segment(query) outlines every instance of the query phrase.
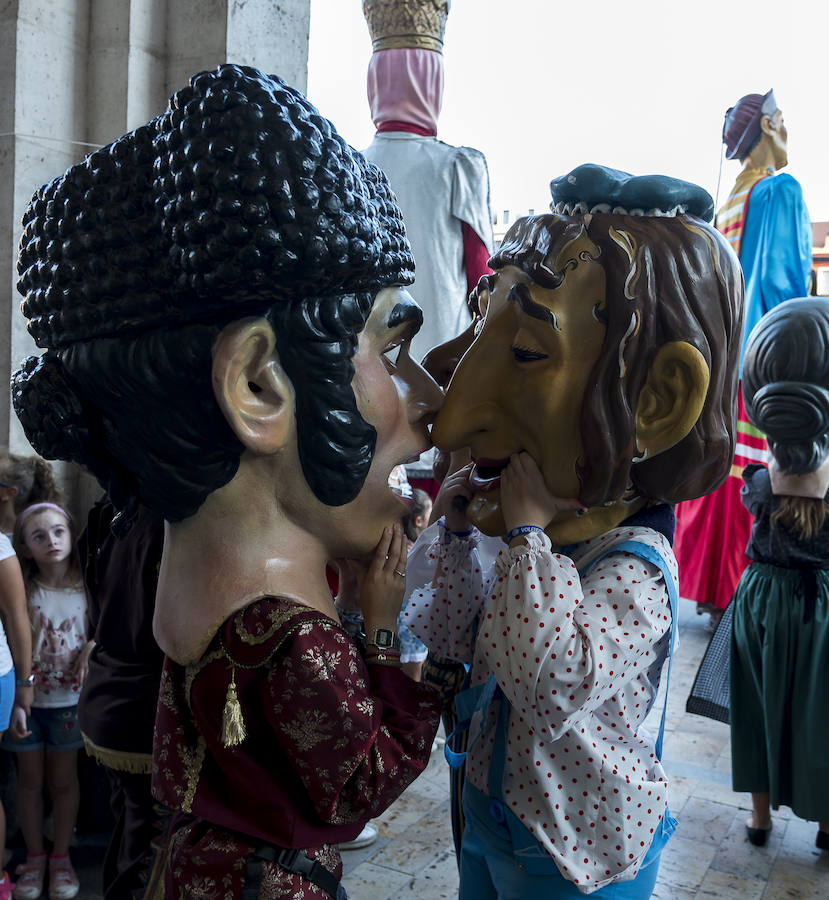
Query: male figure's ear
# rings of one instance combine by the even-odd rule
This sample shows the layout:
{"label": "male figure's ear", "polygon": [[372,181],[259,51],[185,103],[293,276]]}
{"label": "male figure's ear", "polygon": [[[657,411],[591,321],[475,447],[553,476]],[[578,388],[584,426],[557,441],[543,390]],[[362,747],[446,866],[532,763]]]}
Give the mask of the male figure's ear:
{"label": "male figure's ear", "polygon": [[680,341],[666,343],[659,349],[649,369],[646,381],[638,400],[635,418],[635,436],[640,460],[649,459],[679,443],[693,428],[702,412],[710,380],[710,371],[700,351],[689,343]]}
{"label": "male figure's ear", "polygon": [[276,347],[276,337],[270,324],[264,317],[241,319],[226,326],[217,337],[213,347],[212,375],[214,395],[228,423],[241,442],[252,452],[264,455],[274,453],[283,447],[294,426],[294,390],[291,382],[280,365]]}

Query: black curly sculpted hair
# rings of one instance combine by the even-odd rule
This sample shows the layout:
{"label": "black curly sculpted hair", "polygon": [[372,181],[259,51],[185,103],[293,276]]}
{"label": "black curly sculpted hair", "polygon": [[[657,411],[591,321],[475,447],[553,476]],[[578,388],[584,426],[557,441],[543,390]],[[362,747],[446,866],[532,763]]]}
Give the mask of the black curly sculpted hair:
{"label": "black curly sculpted hair", "polygon": [[323,503],[340,506],[357,496],[370,465],[377,433],[359,414],[351,385],[357,339],[381,287],[413,282],[414,265],[399,209],[384,174],[348,145],[304,97],[280,79],[247,67],[225,65],[192,77],[189,86],[173,95],[166,113],[96,152],[36,193],[26,213],[18,263],[19,283],[30,333],[46,354],[27,359],[13,378],[13,404],[31,444],[45,457],[77,461],[97,476],[127,520],[138,499],[173,522],[191,516],[212,491],[232,480],[243,448],[222,415],[211,389],[212,344],[224,325],[248,315],[266,315],[275,332],[280,360],[294,385],[300,459],[309,486]]}

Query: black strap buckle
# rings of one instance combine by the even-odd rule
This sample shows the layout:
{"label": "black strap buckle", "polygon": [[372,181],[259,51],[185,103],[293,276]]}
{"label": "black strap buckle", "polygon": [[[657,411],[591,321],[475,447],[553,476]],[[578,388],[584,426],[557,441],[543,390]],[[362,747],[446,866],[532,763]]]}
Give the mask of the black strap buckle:
{"label": "black strap buckle", "polygon": [[276,856],[276,863],[286,869],[302,876],[311,881],[316,881],[311,876],[315,873],[317,868],[322,868],[317,860],[313,860],[301,849],[283,849]]}
{"label": "black strap buckle", "polygon": [[271,845],[261,845],[251,854],[254,858],[274,863],[289,871],[299,875],[327,892],[331,898],[337,899],[339,880],[317,860],[311,859],[303,849],[282,848]]}

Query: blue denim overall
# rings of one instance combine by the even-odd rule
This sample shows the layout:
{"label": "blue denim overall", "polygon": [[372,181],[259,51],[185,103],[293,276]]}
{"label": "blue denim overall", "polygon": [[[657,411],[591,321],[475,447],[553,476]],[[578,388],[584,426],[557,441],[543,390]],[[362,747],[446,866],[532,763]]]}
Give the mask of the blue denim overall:
{"label": "blue denim overall", "polygon": [[[454,733],[468,729],[474,712],[481,711],[484,717],[491,703],[498,700],[499,708],[488,778],[489,797],[467,782],[464,787],[463,804],[466,821],[461,850],[460,900],[529,900],[536,897],[552,900],[584,896],[573,883],[562,876],[550,854],[504,803],[502,788],[510,705],[491,674],[487,681],[459,693],[455,701],[460,724]],[[677,825],[667,808],[639,870],[634,880],[609,884],[588,896],[603,900],[646,900],[651,896],[656,880],[661,852]],[[578,572],[582,578],[605,556],[611,553],[626,552],[644,559],[661,570],[668,592],[672,616],[666,692],[668,687],[676,637],[677,591],[667,564],[658,551],[638,541],[626,541],[615,545]],[[459,768],[466,755],[453,752],[447,739],[445,754],[451,768]],[[662,713],[655,749],[656,757],[661,760],[667,702]]]}

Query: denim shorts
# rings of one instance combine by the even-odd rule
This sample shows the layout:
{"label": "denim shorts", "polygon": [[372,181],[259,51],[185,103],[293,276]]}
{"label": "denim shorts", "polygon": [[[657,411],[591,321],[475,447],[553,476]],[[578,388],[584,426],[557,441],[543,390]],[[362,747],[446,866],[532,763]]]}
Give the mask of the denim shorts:
{"label": "denim shorts", "polygon": [[33,707],[27,721],[27,727],[32,733],[22,740],[14,739],[8,731],[3,737],[2,744],[4,749],[14,752],[28,752],[45,747],[48,751],[65,752],[77,750],[84,746],[77,716],[77,704],[73,706],[49,708]]}
{"label": "denim shorts", "polygon": [[14,667],[9,672],[0,677],[0,732],[4,732],[9,727],[11,713],[14,701],[16,688]]}

